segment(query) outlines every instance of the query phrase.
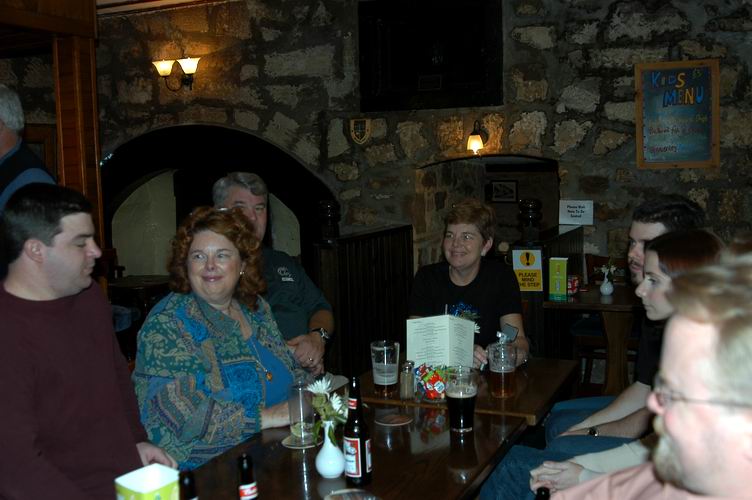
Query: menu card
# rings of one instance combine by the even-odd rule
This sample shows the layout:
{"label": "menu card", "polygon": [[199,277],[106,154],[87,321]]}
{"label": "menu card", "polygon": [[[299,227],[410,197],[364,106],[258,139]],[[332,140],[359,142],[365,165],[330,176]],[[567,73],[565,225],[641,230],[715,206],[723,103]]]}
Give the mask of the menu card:
{"label": "menu card", "polygon": [[414,361],[416,367],[424,363],[433,366],[450,365],[457,365],[472,366],[473,362],[474,334],[475,322],[452,315],[443,315],[406,320],[407,359]]}

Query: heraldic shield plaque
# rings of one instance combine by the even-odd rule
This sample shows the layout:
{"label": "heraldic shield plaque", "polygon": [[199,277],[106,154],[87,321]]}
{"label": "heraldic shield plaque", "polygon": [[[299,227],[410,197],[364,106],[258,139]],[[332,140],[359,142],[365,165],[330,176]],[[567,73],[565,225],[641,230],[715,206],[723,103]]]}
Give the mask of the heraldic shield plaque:
{"label": "heraldic shield plaque", "polygon": [[368,141],[371,135],[371,119],[363,118],[350,119],[350,134],[353,141],[357,144],[361,145]]}

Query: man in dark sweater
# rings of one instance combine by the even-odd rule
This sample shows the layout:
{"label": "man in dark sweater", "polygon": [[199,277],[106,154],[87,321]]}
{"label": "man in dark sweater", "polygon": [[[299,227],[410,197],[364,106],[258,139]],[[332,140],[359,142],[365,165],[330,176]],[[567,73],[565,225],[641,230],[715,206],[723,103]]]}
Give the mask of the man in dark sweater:
{"label": "man in dark sweater", "polygon": [[60,186],[36,183],[22,187],[10,199],[0,220],[0,234],[7,243],[11,258],[8,276],[0,285],[0,317],[2,321],[2,347],[0,351],[0,394],[3,404],[0,423],[0,498],[24,499],[53,497],[63,499],[113,499],[115,494],[114,478],[154,461],[174,467],[175,461],[160,449],[149,443],[138,416],[138,409],[126,365],[115,339],[109,306],[101,290],[93,284],[90,276],[95,260],[102,254],[95,242],[90,203],[79,193]]}

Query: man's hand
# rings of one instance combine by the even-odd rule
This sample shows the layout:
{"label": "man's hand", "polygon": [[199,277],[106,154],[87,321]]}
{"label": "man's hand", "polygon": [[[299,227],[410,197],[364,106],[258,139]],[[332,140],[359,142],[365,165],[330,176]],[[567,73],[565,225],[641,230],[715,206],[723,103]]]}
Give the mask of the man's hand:
{"label": "man's hand", "polygon": [[325,342],[318,332],[310,332],[310,333],[298,336],[286,342],[293,350],[293,354],[302,367],[315,376],[324,372],[323,358],[325,350]]}
{"label": "man's hand", "polygon": [[565,489],[580,483],[580,475],[584,468],[580,465],[570,461],[559,462],[545,461],[542,465],[530,471],[530,488],[534,492],[541,487],[546,487],[553,491]]}
{"label": "man's hand", "polygon": [[137,449],[143,465],[146,466],[154,463],[158,463],[175,469],[177,468],[177,463],[170,455],[160,448],[148,442],[141,442],[136,444]]}
{"label": "man's hand", "polygon": [[488,360],[486,351],[479,345],[474,345],[474,349],[473,356],[474,356],[473,363],[473,368],[479,368],[483,364],[487,363]]}

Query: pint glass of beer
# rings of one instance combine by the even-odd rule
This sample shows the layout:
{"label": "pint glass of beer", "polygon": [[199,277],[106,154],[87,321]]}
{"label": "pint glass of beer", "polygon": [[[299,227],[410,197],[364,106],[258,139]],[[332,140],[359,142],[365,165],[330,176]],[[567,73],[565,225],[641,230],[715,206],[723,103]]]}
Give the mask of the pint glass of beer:
{"label": "pint glass of beer", "polygon": [[398,379],[398,375],[399,343],[389,340],[381,340],[370,343],[374,385],[375,392],[385,397],[387,397],[397,389]]}
{"label": "pint glass of beer", "polygon": [[462,366],[454,366],[447,369],[446,391],[445,394],[448,408],[450,427],[452,431],[463,433],[472,431],[474,422],[474,412],[478,383],[478,371],[470,367]]}
{"label": "pint glass of beer", "polygon": [[514,395],[515,391],[515,387],[517,352],[516,347],[510,344],[505,344],[498,342],[488,346],[488,353],[490,392],[493,397],[500,398],[506,398]]}

